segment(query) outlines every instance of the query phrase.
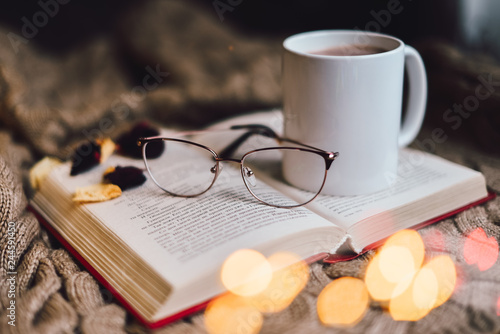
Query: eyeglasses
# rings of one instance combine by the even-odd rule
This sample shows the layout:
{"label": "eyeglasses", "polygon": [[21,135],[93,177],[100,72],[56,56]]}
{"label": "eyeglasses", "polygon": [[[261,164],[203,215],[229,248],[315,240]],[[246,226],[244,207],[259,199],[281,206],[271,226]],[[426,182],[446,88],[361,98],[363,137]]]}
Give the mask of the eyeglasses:
{"label": "eyeglasses", "polygon": [[[273,130],[266,126],[258,124],[232,126],[229,130],[244,130],[246,131],[219,153],[204,145],[191,141],[179,138],[167,138],[159,136],[143,138],[139,138],[137,144],[142,147],[142,153],[145,165],[151,178],[157,186],[170,195],[182,197],[195,197],[203,194],[211,188],[220,174],[223,162],[230,162],[239,164],[242,179],[249,192],[258,200],[267,205],[282,208],[291,208],[304,205],[316,198],[324,186],[328,171],[339,152],[329,152],[289,139],[278,136]],[[277,141],[279,145],[287,144],[288,146],[265,147],[252,150],[246,153],[239,159],[231,158],[236,152],[248,139],[255,135],[270,138]],[[299,196],[284,196],[268,184],[287,184],[286,180],[290,180],[294,183],[307,190],[301,190]],[[196,134],[207,131],[194,131],[177,134],[180,136]],[[287,168],[281,169],[285,163]]]}

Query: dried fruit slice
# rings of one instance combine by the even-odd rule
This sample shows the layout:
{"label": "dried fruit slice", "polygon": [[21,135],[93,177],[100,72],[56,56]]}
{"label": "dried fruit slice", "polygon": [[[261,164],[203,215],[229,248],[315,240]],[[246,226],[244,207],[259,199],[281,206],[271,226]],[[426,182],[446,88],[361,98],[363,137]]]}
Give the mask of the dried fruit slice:
{"label": "dried fruit slice", "polygon": [[30,183],[33,189],[38,190],[42,183],[49,174],[53,169],[61,164],[61,161],[55,158],[45,157],[34,165],[30,170],[29,177],[30,175]]}
{"label": "dried fruit slice", "polygon": [[77,188],[73,197],[73,201],[78,202],[100,202],[112,199],[120,196],[122,192],[120,188],[116,185],[112,184],[96,184],[94,185],[78,188]]}

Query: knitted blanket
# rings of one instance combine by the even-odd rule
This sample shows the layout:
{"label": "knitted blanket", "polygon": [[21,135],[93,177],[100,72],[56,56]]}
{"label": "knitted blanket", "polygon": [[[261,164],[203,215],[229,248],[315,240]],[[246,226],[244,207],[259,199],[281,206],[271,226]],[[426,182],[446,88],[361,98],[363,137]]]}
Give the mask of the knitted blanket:
{"label": "knitted blanket", "polygon": [[[167,126],[197,127],[237,113],[279,106],[281,101],[280,80],[280,41],[245,36],[221,24],[216,14],[199,10],[183,1],[158,1],[145,1],[123,17],[113,37],[99,37],[64,55],[48,54],[38,49],[31,40],[5,28],[0,29],[0,333],[148,333],[146,329],[125,310],[38,222],[26,208],[33,191],[29,188],[28,171],[35,161],[46,155],[67,159],[72,150],[82,141],[101,136],[115,137],[137,120],[146,119]],[[459,284],[449,300],[417,322],[394,321],[379,304],[372,302],[362,320],[355,326],[346,328],[326,327],[318,319],[316,305],[318,295],[327,284],[340,277],[349,276],[362,278],[373,251],[350,261],[330,265],[315,263],[310,266],[310,278],[306,286],[289,307],[279,313],[265,316],[261,333],[500,333],[500,260],[485,269],[467,262],[463,253],[466,237],[480,227],[497,245],[500,241],[500,197],[418,231],[427,242],[427,255],[448,254],[456,264]],[[430,92],[426,123],[413,147],[429,151],[483,172],[491,190],[500,193],[500,67],[492,60],[482,56],[468,56],[443,43],[426,41],[417,46],[427,65]],[[203,312],[157,330],[161,333],[205,333]],[[430,237],[437,231],[443,236],[446,248],[434,246]],[[447,139],[434,140],[436,128],[443,131]],[[461,114],[452,110],[462,104]],[[450,120],[448,109],[457,117]]]}

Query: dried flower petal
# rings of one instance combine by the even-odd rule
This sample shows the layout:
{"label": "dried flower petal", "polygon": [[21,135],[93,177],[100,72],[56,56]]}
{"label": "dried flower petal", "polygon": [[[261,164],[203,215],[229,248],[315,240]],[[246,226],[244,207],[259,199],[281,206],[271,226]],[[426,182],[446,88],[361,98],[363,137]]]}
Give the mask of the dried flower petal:
{"label": "dried flower petal", "polygon": [[86,171],[99,164],[101,160],[101,146],[94,141],[90,141],[80,145],[74,152],[71,157],[72,166],[71,167],[70,175],[74,176]]}
{"label": "dried flower petal", "polygon": [[94,185],[78,188],[77,188],[73,197],[73,201],[78,202],[100,202],[112,199],[120,196],[122,192],[120,188],[113,184],[96,184]]}
{"label": "dried flower petal", "polygon": [[138,168],[131,166],[122,167],[118,166],[114,168],[108,168],[104,175],[104,181],[114,184],[118,186],[123,190],[124,190],[141,185],[146,181],[146,177],[144,175],[142,170]]}
{"label": "dried flower petal", "polygon": [[111,166],[109,167],[105,170],[104,175],[111,173],[115,171],[115,167]]}
{"label": "dried flower petal", "polygon": [[112,155],[115,150],[116,145],[109,137],[104,139],[98,139],[94,141],[89,141],[82,144],[75,150],[71,157],[72,165],[70,175],[74,176],[86,171],[99,164],[105,161]]}
{"label": "dried flower petal", "polygon": [[116,147],[115,143],[109,138],[105,138],[105,139],[96,141],[101,146],[101,154],[100,163],[104,163],[114,152]]}
{"label": "dried flower petal", "polygon": [[61,161],[55,158],[45,157],[34,165],[30,170],[29,177],[30,175],[30,183],[33,189],[39,189],[42,183],[52,170],[54,168],[60,165]]}
{"label": "dried flower petal", "polygon": [[[159,135],[159,131],[155,128],[151,126],[146,122],[141,122],[134,126],[129,132],[125,133],[117,139],[117,143],[119,147],[119,152],[123,155],[141,159],[142,155],[141,147],[137,146],[137,140],[141,137],[148,137],[155,136]],[[165,143],[161,142],[148,143],[148,157],[154,158],[159,156],[163,152]]]}

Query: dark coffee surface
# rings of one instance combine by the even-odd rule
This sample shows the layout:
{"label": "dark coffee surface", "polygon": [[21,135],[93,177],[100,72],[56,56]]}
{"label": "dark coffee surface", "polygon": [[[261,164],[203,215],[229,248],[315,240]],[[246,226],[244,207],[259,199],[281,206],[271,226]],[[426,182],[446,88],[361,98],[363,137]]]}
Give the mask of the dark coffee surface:
{"label": "dark coffee surface", "polygon": [[311,51],[309,53],[318,55],[335,56],[352,56],[367,55],[381,53],[387,51],[387,50],[374,46],[370,45],[354,44],[349,44],[347,45],[335,46],[319,50]]}

